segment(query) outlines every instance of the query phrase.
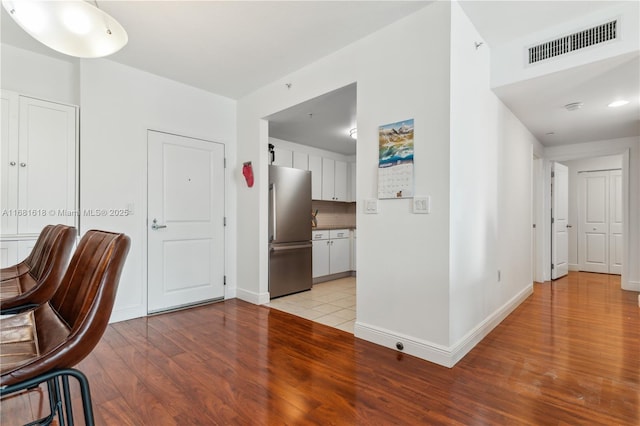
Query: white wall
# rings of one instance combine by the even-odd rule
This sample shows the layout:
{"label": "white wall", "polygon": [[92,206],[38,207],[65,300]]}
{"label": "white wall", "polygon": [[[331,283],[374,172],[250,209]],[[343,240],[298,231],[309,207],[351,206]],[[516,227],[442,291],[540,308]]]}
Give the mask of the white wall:
{"label": "white wall", "polygon": [[[356,336],[390,347],[401,341],[408,353],[445,365],[452,365],[531,291],[530,210],[532,145],[540,145],[490,91],[488,52],[474,50],[475,31],[457,6],[446,2],[438,2],[238,101],[238,164],[250,160],[258,165],[256,188],[239,190],[239,251],[247,256],[247,267],[239,271],[238,296],[255,303],[265,303],[268,297],[267,276],[266,203],[267,127],[263,117],[353,82],[358,84],[358,105],[357,178],[358,268]],[[377,198],[378,126],[409,118],[415,119],[415,194],[431,196],[431,215],[413,215],[411,200],[379,200],[379,214],[363,214],[362,200]],[[503,281],[497,285],[497,268],[502,268]]]}
{"label": "white wall", "polygon": [[568,204],[569,208],[568,215],[568,224],[573,225],[569,230],[569,255],[568,259],[569,265],[569,270],[575,271],[579,270],[578,263],[578,218],[579,210],[578,201],[579,179],[578,173],[586,171],[609,170],[622,168],[622,156],[620,155],[602,157],[588,158],[561,162],[568,167],[569,174],[568,179]]}
{"label": "white wall", "polygon": [[[147,128],[223,143],[228,164],[235,165],[235,101],[107,60],[83,61],[81,68],[81,209],[122,208],[133,206],[134,215],[126,217],[81,217],[81,232],[95,228],[124,232],[132,238],[132,244],[122,276],[112,319],[117,320],[146,315],[146,196]],[[226,229],[227,253],[226,263],[227,273],[226,297],[235,297],[235,222],[230,220]],[[227,173],[225,210],[228,218],[235,218],[235,191],[237,172],[233,167]]]}
{"label": "white wall", "polygon": [[[563,70],[631,52],[637,52],[640,48],[640,3],[632,1],[613,2],[612,6],[589,15],[522,37],[499,46],[492,46],[492,60],[491,77],[492,87],[497,87]],[[595,45],[531,65],[527,64],[527,49],[534,45],[556,39],[562,36],[596,26],[614,19],[618,19],[618,36],[617,40]]]}
{"label": "white wall", "polygon": [[[402,338],[407,352],[422,355],[448,345],[448,316],[449,130],[449,4],[437,2],[337,52],[238,101],[238,162],[253,161],[258,179],[254,188],[240,188],[238,196],[238,249],[246,258],[246,267],[238,270],[238,296],[253,302],[267,302],[267,229],[266,225],[267,191],[268,137],[263,117],[354,82],[358,84],[357,194],[359,207],[363,199],[377,198],[378,126],[409,118],[415,119],[415,188],[417,193],[432,196],[432,213],[428,215],[411,215],[411,200],[380,200],[380,214],[364,215],[358,206],[358,295],[356,335],[389,346]],[[284,84],[291,82],[290,91]]]}
{"label": "white wall", "polygon": [[476,49],[475,42],[483,40],[457,3],[452,4],[451,65],[451,141],[450,194],[451,199],[450,254],[450,341],[454,348],[460,347],[461,353],[455,355],[458,359],[485,335],[525,298],[532,293],[531,248],[531,175],[532,154],[536,139],[504,105],[490,89],[490,53],[487,45]]}
{"label": "white wall", "polygon": [[2,89],[11,90],[22,94],[56,102],[74,105],[79,105],[80,101],[79,88],[79,62],[76,58],[66,61],[14,47],[6,44],[0,44],[1,84]]}
{"label": "white wall", "polygon": [[[545,157],[550,161],[567,161],[577,159],[622,154],[623,180],[623,190],[627,197],[623,206],[624,217],[623,226],[625,231],[623,244],[625,253],[622,270],[621,283],[622,288],[627,290],[640,291],[640,240],[640,190],[640,137],[631,137],[610,140],[596,141],[578,144],[549,147],[545,149]],[[546,198],[550,198],[547,190]],[[549,240],[544,243],[549,246]],[[548,181],[545,186],[549,188]]]}

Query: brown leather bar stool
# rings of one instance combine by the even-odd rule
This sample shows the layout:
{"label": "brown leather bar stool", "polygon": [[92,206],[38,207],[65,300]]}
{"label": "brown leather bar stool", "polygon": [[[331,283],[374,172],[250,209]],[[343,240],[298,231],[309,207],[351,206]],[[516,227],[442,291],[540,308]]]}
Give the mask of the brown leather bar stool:
{"label": "brown leather bar stool", "polygon": [[94,421],[89,384],[84,374],[73,367],[89,354],[101,338],[107,326],[112,310],[121,273],[131,241],[127,235],[95,230],[91,230],[84,235],[75,251],[60,285],[51,299],[38,307],[3,319],[0,325],[0,398],[38,386],[43,383],[47,383],[51,413],[47,417],[37,420],[37,424],[50,424],[57,415],[59,424],[73,425],[73,417],[69,381],[69,376],[79,380],[85,423],[93,426]]}
{"label": "brown leather bar stool", "polygon": [[2,270],[3,274],[0,284],[0,312],[5,314],[18,308],[26,309],[35,307],[49,300],[57,289],[60,283],[68,262],[76,236],[76,229],[72,226],[60,225],[47,225],[41,233],[30,255],[21,263]]}

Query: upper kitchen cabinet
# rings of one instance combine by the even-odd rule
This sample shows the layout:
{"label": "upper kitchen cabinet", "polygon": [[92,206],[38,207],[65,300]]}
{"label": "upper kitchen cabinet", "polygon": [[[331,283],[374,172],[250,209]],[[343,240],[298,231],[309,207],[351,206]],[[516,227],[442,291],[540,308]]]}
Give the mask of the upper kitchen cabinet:
{"label": "upper kitchen cabinet", "polygon": [[323,174],[322,163],[322,157],[313,155],[309,155],[308,160],[308,169],[312,174],[312,200],[322,200],[322,178]]}
{"label": "upper kitchen cabinet", "polygon": [[3,90],[1,94],[2,106],[1,164],[2,184],[1,200],[2,204],[1,229],[2,237],[37,236],[45,225],[56,222],[76,226],[77,210],[77,111],[76,107],[22,96],[17,93]]}
{"label": "upper kitchen cabinet", "polygon": [[347,163],[343,161],[322,158],[322,199],[330,201],[347,201]]}

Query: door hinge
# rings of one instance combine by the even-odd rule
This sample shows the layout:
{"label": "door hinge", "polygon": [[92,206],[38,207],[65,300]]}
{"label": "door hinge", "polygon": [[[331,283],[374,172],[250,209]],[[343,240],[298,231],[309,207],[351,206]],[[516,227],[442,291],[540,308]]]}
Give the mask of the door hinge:
{"label": "door hinge", "polygon": [[227,157],[223,158],[223,168],[226,168],[227,166],[226,158]]}
{"label": "door hinge", "polygon": [[227,227],[226,226],[226,217],[223,217],[223,226]]}
{"label": "door hinge", "polygon": [[223,285],[226,285],[226,275],[224,275],[223,278]]}
{"label": "door hinge", "polygon": [[552,225],[555,221],[553,217],[552,216],[551,220]]}
{"label": "door hinge", "polygon": [[554,264],[551,264],[551,269],[554,270],[555,268]]}
{"label": "door hinge", "polygon": [[555,172],[552,171],[551,173],[551,177],[554,178],[555,176]]}

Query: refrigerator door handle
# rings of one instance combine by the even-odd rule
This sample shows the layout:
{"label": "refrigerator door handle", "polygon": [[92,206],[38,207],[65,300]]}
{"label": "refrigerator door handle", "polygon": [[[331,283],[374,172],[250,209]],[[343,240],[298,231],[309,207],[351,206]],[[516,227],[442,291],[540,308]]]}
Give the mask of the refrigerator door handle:
{"label": "refrigerator door handle", "polygon": [[272,200],[271,206],[272,208],[271,216],[272,222],[272,230],[273,234],[271,236],[271,241],[277,241],[277,233],[276,224],[277,226],[276,214],[277,210],[276,205],[276,185],[272,183],[270,187]]}
{"label": "refrigerator door handle", "polygon": [[311,248],[313,244],[309,243],[304,243],[306,244],[289,245],[285,246],[273,246],[269,249],[274,252],[279,251],[285,251],[289,250],[300,249]]}

